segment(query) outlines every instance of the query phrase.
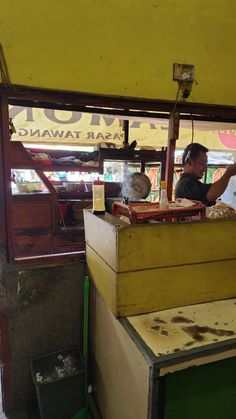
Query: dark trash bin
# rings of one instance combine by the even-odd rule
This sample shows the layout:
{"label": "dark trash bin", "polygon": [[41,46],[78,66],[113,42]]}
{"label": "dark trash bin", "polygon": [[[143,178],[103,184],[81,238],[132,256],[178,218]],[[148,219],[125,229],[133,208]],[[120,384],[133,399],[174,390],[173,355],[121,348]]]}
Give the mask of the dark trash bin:
{"label": "dark trash bin", "polygon": [[85,367],[82,355],[76,348],[71,348],[48,354],[32,360],[31,365],[31,371],[36,390],[41,419],[70,419],[80,410],[86,408],[85,391]]}

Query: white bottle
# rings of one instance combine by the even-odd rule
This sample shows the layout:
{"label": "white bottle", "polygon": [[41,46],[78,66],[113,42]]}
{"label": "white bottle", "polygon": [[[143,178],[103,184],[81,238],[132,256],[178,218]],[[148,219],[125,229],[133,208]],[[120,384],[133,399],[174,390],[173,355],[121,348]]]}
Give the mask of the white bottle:
{"label": "white bottle", "polygon": [[167,185],[166,181],[161,181],[161,193],[160,197],[159,206],[161,210],[168,209],[168,205],[167,190]]}

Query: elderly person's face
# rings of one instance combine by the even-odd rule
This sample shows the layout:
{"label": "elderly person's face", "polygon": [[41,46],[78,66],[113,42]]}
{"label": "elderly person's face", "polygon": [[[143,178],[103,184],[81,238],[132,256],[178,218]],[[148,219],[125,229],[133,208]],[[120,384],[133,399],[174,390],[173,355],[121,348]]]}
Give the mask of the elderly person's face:
{"label": "elderly person's face", "polygon": [[207,155],[205,152],[200,152],[196,158],[194,160],[190,158],[188,163],[191,168],[191,173],[199,179],[201,179],[206,171],[207,169],[207,164],[208,160]]}

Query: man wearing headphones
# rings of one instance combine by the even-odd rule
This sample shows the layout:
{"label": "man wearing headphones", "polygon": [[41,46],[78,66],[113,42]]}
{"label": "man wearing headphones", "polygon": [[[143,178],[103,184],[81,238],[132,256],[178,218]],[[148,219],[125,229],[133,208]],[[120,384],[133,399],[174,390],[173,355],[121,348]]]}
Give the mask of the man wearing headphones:
{"label": "man wearing headphones", "polygon": [[231,177],[232,176],[236,175],[236,163],[228,166],[222,177],[217,181],[211,184],[205,184],[200,181],[207,169],[207,162],[208,160],[207,155],[208,149],[202,145],[197,143],[192,143],[185,148],[182,159],[183,167],[184,171],[181,175],[175,189],[175,198],[184,198],[201,201],[203,203],[208,206],[214,205],[217,198],[219,198],[224,192],[228,184]]}

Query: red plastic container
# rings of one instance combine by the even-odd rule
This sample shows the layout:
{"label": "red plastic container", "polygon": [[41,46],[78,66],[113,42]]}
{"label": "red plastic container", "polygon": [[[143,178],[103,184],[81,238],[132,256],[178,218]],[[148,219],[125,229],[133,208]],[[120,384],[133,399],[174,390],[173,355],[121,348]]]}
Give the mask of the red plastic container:
{"label": "red plastic container", "polygon": [[161,222],[173,222],[184,219],[189,219],[193,216],[195,220],[197,216],[200,219],[205,218],[205,214],[206,208],[202,203],[197,201],[192,201],[196,203],[190,207],[182,207],[170,208],[163,210],[161,210],[158,203],[138,203],[126,204],[119,202],[114,202],[112,209],[112,215],[116,216],[121,215],[128,217],[131,223],[132,224],[143,223],[149,220],[155,220]]}
{"label": "red plastic container", "polygon": [[60,219],[62,216],[63,218],[64,219],[67,213],[69,206],[69,204],[67,203],[60,203],[59,206],[59,215]]}

